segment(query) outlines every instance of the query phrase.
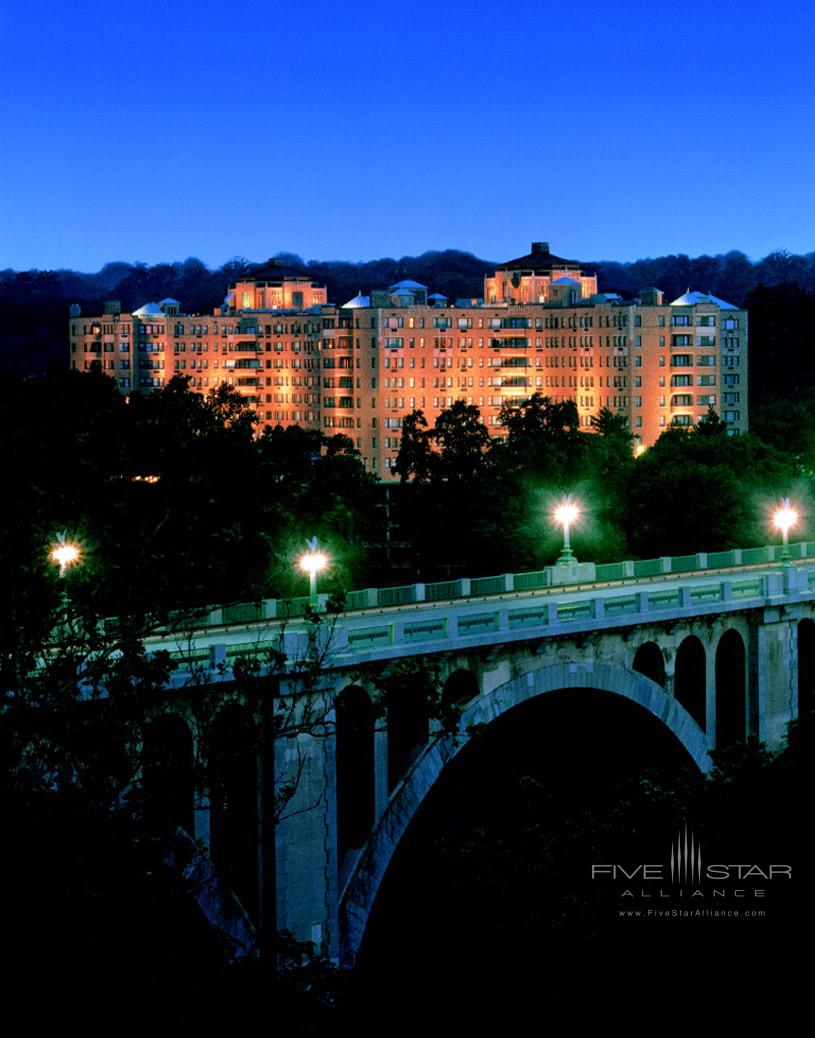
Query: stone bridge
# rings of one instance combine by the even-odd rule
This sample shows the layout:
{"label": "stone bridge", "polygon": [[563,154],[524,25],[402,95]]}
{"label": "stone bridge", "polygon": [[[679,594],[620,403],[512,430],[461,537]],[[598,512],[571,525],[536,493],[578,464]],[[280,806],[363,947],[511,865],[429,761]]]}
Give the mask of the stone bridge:
{"label": "stone bridge", "polygon": [[[468,743],[472,725],[486,725],[534,697],[569,689],[598,689],[634,702],[669,728],[701,773],[710,769],[709,751],[754,736],[776,751],[784,745],[788,723],[814,704],[815,666],[815,544],[793,545],[794,565],[779,565],[772,548],[561,570],[355,592],[339,614],[307,615],[306,602],[267,602],[214,609],[183,633],[157,635],[147,647],[169,650],[178,663],[168,712],[154,721],[161,749],[181,777],[197,741],[209,737],[211,768],[221,759],[224,768],[181,809],[177,820],[209,848],[216,867],[227,877],[256,930],[286,929],[336,959],[353,964],[383,877],[408,825],[445,766]],[[254,661],[249,673],[261,701],[242,695],[239,662]],[[194,694],[227,704],[209,711],[207,722],[190,705]],[[446,725],[430,716],[428,705],[435,693],[456,723]],[[192,782],[181,778],[179,804]],[[388,677],[403,674],[388,693]]]}

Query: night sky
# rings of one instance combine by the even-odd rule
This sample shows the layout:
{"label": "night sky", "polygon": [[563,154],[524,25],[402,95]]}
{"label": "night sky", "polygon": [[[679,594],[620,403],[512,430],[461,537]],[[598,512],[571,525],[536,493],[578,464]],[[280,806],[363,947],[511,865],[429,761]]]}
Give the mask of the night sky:
{"label": "night sky", "polygon": [[773,6],[749,0],[600,0],[491,2],[346,0],[202,2],[198,1],[6,0],[2,19],[0,213],[0,267],[96,269],[109,260],[157,262],[195,255],[214,266],[237,254],[258,260],[285,249],[309,258],[355,260],[453,247],[498,261],[526,252],[532,239],[546,239],[560,255],[624,260],[673,252],[714,253],[739,248],[755,259],[777,248],[806,253],[814,248],[815,86],[811,59],[815,6],[803,0]]}

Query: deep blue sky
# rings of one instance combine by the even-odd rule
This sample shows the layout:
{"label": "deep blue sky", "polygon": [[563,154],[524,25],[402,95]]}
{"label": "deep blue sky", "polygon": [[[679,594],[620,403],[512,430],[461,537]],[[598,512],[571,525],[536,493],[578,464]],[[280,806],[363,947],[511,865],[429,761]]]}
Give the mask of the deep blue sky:
{"label": "deep blue sky", "polygon": [[694,254],[739,248],[756,258],[779,247],[802,253],[815,249],[815,5],[803,0],[774,4],[727,0],[558,0],[449,0],[385,3],[380,0],[209,0],[5,0],[0,75],[0,267],[72,267],[91,271],[110,259],[161,261],[196,256],[215,266],[236,254],[259,260],[284,249],[309,258],[364,259],[454,246],[496,260],[524,253],[531,239],[548,239],[557,254],[587,258],[628,259],[679,251]]}

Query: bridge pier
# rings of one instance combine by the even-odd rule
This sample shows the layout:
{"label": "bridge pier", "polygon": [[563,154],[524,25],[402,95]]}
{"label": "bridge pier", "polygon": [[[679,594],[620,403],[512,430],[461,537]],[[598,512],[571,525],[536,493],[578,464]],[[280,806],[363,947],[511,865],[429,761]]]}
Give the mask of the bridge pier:
{"label": "bridge pier", "polygon": [[797,716],[798,708],[797,696],[798,672],[797,625],[799,611],[780,607],[765,608],[760,622],[751,625],[749,657],[750,683],[750,729],[770,750],[777,751],[785,745],[787,724]]}
{"label": "bridge pier", "polygon": [[376,824],[382,816],[386,808],[389,797],[388,778],[388,733],[386,719],[384,724],[380,721],[375,728],[374,735],[374,824]]}
{"label": "bridge pier", "polygon": [[711,637],[702,639],[705,652],[705,732],[709,749],[714,749],[716,745],[716,646]]}
{"label": "bridge pier", "polygon": [[[335,958],[339,955],[339,937],[336,924],[336,906],[339,900],[340,865],[338,852],[336,798],[336,738],[333,732],[333,723],[327,723],[323,729],[299,732],[292,738],[278,738],[275,747],[276,793],[285,799],[275,831],[276,926],[278,930],[288,930],[300,940],[311,941],[322,954]],[[284,793],[287,785],[293,790],[289,796]]]}

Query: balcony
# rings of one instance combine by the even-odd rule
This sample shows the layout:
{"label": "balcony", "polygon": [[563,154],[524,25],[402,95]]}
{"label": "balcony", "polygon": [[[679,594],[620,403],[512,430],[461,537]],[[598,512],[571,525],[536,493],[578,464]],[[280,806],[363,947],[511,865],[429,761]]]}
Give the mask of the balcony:
{"label": "balcony", "polygon": [[525,337],[508,337],[506,338],[492,338],[490,344],[493,349],[526,349],[529,345],[529,340]]}

